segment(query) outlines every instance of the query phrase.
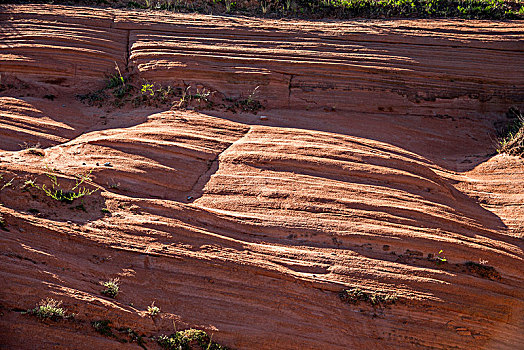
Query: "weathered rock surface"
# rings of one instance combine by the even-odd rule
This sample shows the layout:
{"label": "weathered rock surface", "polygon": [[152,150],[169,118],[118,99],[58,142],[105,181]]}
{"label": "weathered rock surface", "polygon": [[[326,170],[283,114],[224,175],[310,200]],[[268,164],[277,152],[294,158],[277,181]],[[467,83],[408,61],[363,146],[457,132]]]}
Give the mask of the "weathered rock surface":
{"label": "weathered rock surface", "polygon": [[[524,107],[524,24],[520,22],[453,21],[445,20],[319,22],[266,20],[38,5],[0,6],[0,71],[5,89],[0,96],[0,188],[12,178],[14,183],[0,191],[0,211],[8,229],[0,232],[0,276],[3,286],[0,296],[0,345],[4,349],[137,348],[136,343],[122,343],[94,332],[89,322],[103,319],[145,335],[147,349],[158,346],[149,337],[191,327],[205,329],[216,341],[235,349],[516,349],[524,344],[523,246],[524,222],[524,159],[494,154],[493,125],[510,106]],[[224,111],[196,111],[146,107],[87,106],[75,96],[103,86],[104,74],[114,73],[115,66],[146,81],[206,87],[227,96],[246,97],[258,86],[256,97],[266,105],[264,116]],[[86,186],[100,191],[69,204],[53,200],[24,182],[49,183],[50,172],[65,189],[80,173],[92,176]],[[44,322],[20,313],[48,296],[60,300],[76,316],[74,321]],[[342,303],[337,292],[356,287],[368,292],[395,293],[398,303],[385,307]],[[99,282],[119,277],[122,291],[114,300],[101,295]],[[152,320],[145,312],[153,301],[163,312]],[[447,263],[439,263],[435,257],[441,249]],[[481,275],[492,266],[497,273]]]}

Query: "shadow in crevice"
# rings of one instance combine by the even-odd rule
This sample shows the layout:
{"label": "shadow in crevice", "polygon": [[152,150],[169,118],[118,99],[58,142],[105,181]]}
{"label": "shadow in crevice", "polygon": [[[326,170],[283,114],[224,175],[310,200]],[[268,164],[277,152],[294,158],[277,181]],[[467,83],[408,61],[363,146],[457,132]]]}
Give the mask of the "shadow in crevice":
{"label": "shadow in crevice", "polygon": [[0,150],[9,151],[18,151],[22,149],[24,144],[31,145],[39,145],[43,148],[53,147],[73,140],[90,132],[132,127],[146,122],[150,115],[162,112],[157,109],[122,109],[112,108],[108,110],[102,108],[90,107],[76,100],[75,96],[68,89],[59,89],[65,94],[52,100],[42,97],[44,93],[37,97],[26,96],[22,97],[18,94],[1,94],[2,103],[0,110],[2,117],[0,121],[0,132],[3,136],[0,140]]}

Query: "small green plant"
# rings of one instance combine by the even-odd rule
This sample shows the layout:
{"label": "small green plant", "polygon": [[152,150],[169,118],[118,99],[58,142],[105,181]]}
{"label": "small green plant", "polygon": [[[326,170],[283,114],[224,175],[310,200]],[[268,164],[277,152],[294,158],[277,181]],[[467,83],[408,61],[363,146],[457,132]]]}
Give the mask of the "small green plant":
{"label": "small green plant", "polygon": [[464,263],[467,272],[479,276],[479,277],[493,280],[497,280],[501,278],[500,273],[493,267],[482,263],[478,263],[471,261]]}
{"label": "small green plant", "polygon": [[240,109],[241,111],[248,112],[256,114],[259,110],[263,109],[262,103],[254,98],[257,93],[260,86],[256,86],[247,98],[243,99],[237,99],[239,100],[228,98],[227,101],[232,102],[232,105],[229,106],[228,109],[236,113],[236,109]]}
{"label": "small green plant", "polygon": [[[7,226],[7,224],[3,215],[0,212],[0,229],[7,231],[8,231]],[[1,187],[0,186],[0,191],[12,185],[14,178],[11,179],[11,180],[6,183]],[[3,178],[3,176],[1,173],[0,175],[0,180],[4,179]],[[0,205],[1,207],[1,203]]]}
{"label": "small green plant", "polygon": [[122,327],[118,329],[118,332],[127,336],[129,339],[122,338],[118,335],[114,333],[111,327],[111,321],[107,320],[98,320],[91,322],[91,324],[95,331],[102,335],[114,338],[120,342],[124,343],[131,342],[135,342],[144,349],[146,349],[144,340],[142,335],[141,337],[137,332],[130,328],[126,327]]}
{"label": "small green plant", "polygon": [[91,180],[89,176],[91,172],[86,175],[76,175],[75,185],[69,190],[64,190],[58,182],[57,176],[50,173],[46,173],[46,175],[51,181],[51,187],[49,188],[44,184],[40,185],[36,184],[34,180],[27,180],[24,184],[24,188],[33,187],[38,189],[42,191],[49,197],[55,200],[66,203],[72,203],[76,199],[91,195],[97,191],[97,188],[89,190],[85,187],[80,187],[85,182]]}
{"label": "small green plant", "polygon": [[506,115],[508,120],[508,122],[498,133],[499,138],[497,150],[500,153],[506,153],[506,154],[524,157],[524,115],[518,108],[510,108]]}
{"label": "small green plant", "polygon": [[236,3],[234,1],[230,0],[224,0],[224,2],[226,13],[230,13],[232,8],[233,7],[234,7]]}
{"label": "small green plant", "polygon": [[254,101],[254,97],[258,91],[258,90],[260,86],[256,86],[249,96],[248,96],[247,100],[250,104],[251,103]]}
{"label": "small green plant", "polygon": [[[77,98],[90,105],[95,105],[101,107],[105,102],[109,100],[112,95],[113,99],[113,104],[118,107],[120,107],[125,104],[126,97],[128,97],[135,88],[124,78],[118,66],[115,61],[115,72],[111,74],[107,75],[105,86],[99,90],[77,95]],[[110,94],[107,94],[109,90]]]}
{"label": "small green plant", "polygon": [[94,105],[101,107],[105,101],[109,99],[109,95],[105,92],[105,88],[98,90],[84,94],[80,94],[76,97],[83,102],[86,103],[91,106],[96,106]]}
{"label": "small green plant", "polygon": [[262,0],[260,3],[260,5],[261,11],[263,15],[266,15],[269,9],[269,2],[263,1],[265,0]]}
{"label": "small green plant", "polygon": [[197,345],[204,350],[227,350],[228,348],[212,341],[211,337],[209,337],[205,331],[194,329],[187,329],[189,330],[177,331],[169,336],[165,335],[162,335],[156,338],[157,343],[163,348],[169,350],[190,350],[195,349]]}
{"label": "small green plant", "polygon": [[283,7],[284,12],[288,12],[289,11],[291,7],[291,2],[292,4],[291,0],[285,0]]}
{"label": "small green plant", "polygon": [[119,278],[115,278],[105,282],[101,282],[101,284],[106,288],[100,292],[103,293],[101,294],[108,296],[115,299],[119,292]]}
{"label": "small green plant", "polygon": [[102,208],[101,211],[102,213],[109,214],[111,213],[109,209],[105,208]]}
{"label": "small green plant", "polygon": [[115,337],[110,327],[111,321],[107,320],[99,320],[91,322],[92,326],[95,330],[96,331],[104,336]]}
{"label": "small green plant", "polygon": [[22,192],[28,192],[30,188],[31,188],[35,187],[36,183],[34,179],[28,179],[30,180],[25,180],[23,186],[21,188]]}
{"label": "small green plant", "polygon": [[24,186],[22,187],[35,187],[36,183],[35,185],[35,180],[33,179],[29,179],[24,182]]}
{"label": "small green plant", "polygon": [[147,307],[147,312],[152,318],[156,316],[160,313],[160,308],[154,305],[154,301],[150,306]]}
{"label": "small green plant", "polygon": [[5,232],[7,229],[7,224],[2,214],[0,212],[0,229],[4,230]]}
{"label": "small green plant", "polygon": [[[14,176],[12,179],[7,182],[1,187],[0,186],[0,191],[1,191],[8,187],[12,186],[14,178]],[[3,178],[3,175],[0,175],[0,180],[4,179]]]}
{"label": "small green plant", "polygon": [[374,306],[380,306],[380,307],[396,303],[399,297],[394,293],[368,292],[364,291],[359,288],[348,289],[342,290],[339,294],[340,299],[345,302],[353,304],[357,304],[360,302],[367,302]]}
{"label": "small green plant", "polygon": [[189,89],[190,91],[191,86],[187,86],[187,88],[182,91],[182,95],[180,99],[176,105],[176,107],[181,108],[185,107],[189,104],[190,98]]}
{"label": "small green plant", "polygon": [[107,182],[107,187],[108,185],[109,189],[118,189],[120,188],[120,184],[119,182],[115,182],[112,178],[111,181],[112,182]]}
{"label": "small green plant", "polygon": [[58,301],[51,298],[49,298],[40,301],[34,309],[31,309],[26,312],[27,313],[34,315],[41,319],[48,319],[56,321],[57,320],[62,319],[66,317],[66,310],[61,307],[62,301]]}
{"label": "small green plant", "polygon": [[164,86],[153,83],[149,83],[145,82],[142,86],[140,90],[141,94],[133,98],[131,102],[136,107],[141,105],[156,106],[173,104],[174,99],[177,91],[170,85]]}
{"label": "small green plant", "polygon": [[131,342],[135,342],[141,347],[146,350],[145,343],[142,337],[145,337],[145,335],[139,335],[137,332],[130,328],[123,327],[118,329],[118,331],[125,334],[129,337],[130,341]]}
{"label": "small green plant", "polygon": [[435,257],[436,260],[438,264],[445,263],[447,262],[447,259],[442,255],[441,254],[443,253],[443,249],[442,251],[441,249]]}
{"label": "small green plant", "polygon": [[115,67],[116,71],[112,74],[109,74],[107,78],[107,82],[106,87],[110,89],[120,87],[124,87],[125,85],[125,80],[121,73],[121,72],[118,66],[115,61]]}
{"label": "small green plant", "polygon": [[204,87],[202,88],[197,88],[194,94],[191,93],[191,86],[187,86],[182,92],[181,97],[178,102],[173,105],[174,107],[179,108],[186,108],[194,101],[201,105],[203,103],[207,104],[207,107],[212,107],[213,103],[210,100],[210,98],[213,93],[212,91]]}
{"label": "small green plant", "polygon": [[209,101],[209,97],[212,93],[211,91],[205,88],[199,89],[198,87],[197,90],[195,94],[193,95],[193,99],[194,99],[199,102],[204,101],[204,102],[208,102]]}
{"label": "small green plant", "polygon": [[43,150],[36,148],[28,148],[27,151],[29,154],[41,157],[43,157],[45,156],[45,152],[44,154]]}
{"label": "small green plant", "polygon": [[146,95],[153,96],[155,95],[155,92],[153,88],[154,88],[154,84],[153,84],[146,83],[142,85],[141,91],[142,95]]}

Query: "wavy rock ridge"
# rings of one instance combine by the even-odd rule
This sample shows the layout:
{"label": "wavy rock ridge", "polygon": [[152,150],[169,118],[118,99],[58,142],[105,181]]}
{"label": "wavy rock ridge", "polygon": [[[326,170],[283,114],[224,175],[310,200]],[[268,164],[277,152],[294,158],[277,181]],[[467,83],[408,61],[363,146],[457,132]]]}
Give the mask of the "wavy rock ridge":
{"label": "wavy rock ridge", "polygon": [[[0,98],[0,188],[13,177],[13,184],[0,191],[1,209],[8,231],[1,231],[1,277],[5,284],[0,296],[0,340],[3,348],[137,348],[137,343],[124,343],[96,333],[89,323],[103,318],[144,335],[146,348],[156,348],[153,336],[191,327],[206,329],[216,341],[235,349],[516,349],[523,343],[523,273],[524,161],[520,158],[493,154],[493,125],[511,105],[524,108],[524,26],[521,22],[395,21],[364,21],[317,23],[48,6],[0,6],[0,70],[5,88]],[[228,96],[247,96],[258,85],[257,97],[266,105],[264,121],[254,114],[145,107],[86,106],[75,95],[98,88],[115,66],[146,81],[207,87]],[[70,188],[79,174],[90,174],[89,187],[100,191],[72,204],[60,203],[25,185],[26,180],[49,184],[48,173],[56,174],[60,185]],[[74,321],[44,322],[20,313],[47,297],[63,300],[65,308],[77,314]],[[350,288],[397,295],[398,303],[385,307],[341,302],[338,292]],[[100,294],[100,281],[120,277],[122,291],[115,300]],[[145,312],[153,300],[162,313],[153,319]],[[447,261],[440,264],[436,256],[441,249]]]}

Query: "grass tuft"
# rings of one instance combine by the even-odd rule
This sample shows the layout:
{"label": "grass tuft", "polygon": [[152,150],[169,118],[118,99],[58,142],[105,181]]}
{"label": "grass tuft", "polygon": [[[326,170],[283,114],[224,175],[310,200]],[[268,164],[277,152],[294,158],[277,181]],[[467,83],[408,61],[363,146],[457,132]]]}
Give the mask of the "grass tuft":
{"label": "grass tuft", "polygon": [[497,152],[504,153],[511,155],[524,157],[524,114],[518,109],[513,107],[506,113],[507,121],[505,126],[498,130],[498,137],[499,139]]}
{"label": "grass tuft", "polygon": [[251,93],[247,98],[243,99],[233,100],[235,99],[229,99],[233,104],[227,108],[235,113],[237,108],[244,112],[249,112],[255,114],[259,111],[263,109],[264,107],[260,101],[254,98],[258,91],[259,87],[258,85]]}
{"label": "grass tuft", "polygon": [[197,88],[193,88],[189,85],[184,84],[184,88],[152,82],[144,81],[140,84],[136,84],[137,77],[130,73],[125,79],[118,70],[117,73],[109,75],[103,88],[83,95],[77,95],[78,98],[89,105],[96,105],[101,108],[103,105],[112,103],[114,106],[119,107],[130,104],[136,108],[143,106],[154,107],[158,108],[163,106],[172,109],[215,110],[228,110],[236,113],[238,110],[255,114],[260,110],[264,109],[264,105],[254,97],[258,90],[258,85],[247,98],[236,98],[226,97],[217,91],[213,91],[208,88],[199,85]]}
{"label": "grass tuft", "polygon": [[129,96],[134,89],[134,88],[129,82],[121,73],[120,69],[115,62],[115,72],[107,75],[106,76],[105,86],[103,88],[84,94],[77,95],[77,98],[91,106],[96,106],[101,107],[105,102],[109,100],[112,95],[113,98],[113,104],[118,107],[120,107],[126,103],[125,98]]}
{"label": "grass tuft", "polygon": [[202,330],[192,329],[187,329],[189,330],[177,331],[169,336],[163,335],[156,338],[157,343],[164,349],[171,350],[191,350],[196,348],[197,346],[204,350],[227,350],[228,348],[213,342],[206,332]]}
{"label": "grass tuft", "polygon": [[44,299],[46,300],[41,300],[37,306],[33,309],[28,310],[27,313],[34,315],[41,319],[49,319],[54,321],[66,318],[66,310],[61,307],[62,301],[58,301],[51,298]]}
{"label": "grass tuft", "polygon": [[392,293],[368,292],[364,291],[359,288],[348,289],[342,290],[339,294],[340,299],[345,302],[353,304],[357,304],[360,302],[365,302],[369,303],[373,306],[380,306],[380,307],[392,304],[394,304],[398,301],[398,297],[396,294]]}
{"label": "grass tuft", "polygon": [[111,321],[107,320],[99,320],[91,322],[93,328],[100,334],[110,337],[115,337],[110,327]]}
{"label": "grass tuft", "polygon": [[41,157],[44,157],[45,155],[44,151],[40,149],[36,148],[28,148],[27,151],[27,153],[33,155]]}
{"label": "grass tuft", "polygon": [[160,308],[154,305],[154,301],[150,306],[147,307],[147,312],[152,318],[156,316],[160,313]]}
{"label": "grass tuft", "polygon": [[119,332],[124,334],[128,336],[130,340],[130,342],[136,342],[138,346],[139,346],[144,349],[146,349],[144,339],[145,335],[139,335],[137,332],[130,328],[123,327],[118,329]]}
{"label": "grass tuft", "polygon": [[[0,212],[0,229],[7,231],[8,231],[7,226],[7,225],[6,221],[4,217]],[[13,183],[14,178],[12,178],[12,179],[4,184],[5,185],[0,186],[0,191],[12,185]],[[3,176],[4,175],[0,174],[0,180],[3,180]],[[1,202],[0,205],[1,207]]]}
{"label": "grass tuft", "polygon": [[115,278],[105,282],[101,282],[101,284],[106,288],[100,292],[103,293],[101,294],[108,296],[115,299],[119,292],[119,278]]}
{"label": "grass tuft", "polygon": [[501,278],[500,274],[494,267],[487,265],[478,263],[471,261],[469,261],[463,264],[466,268],[467,272],[474,274],[482,278],[484,278],[492,280],[497,280]]}

